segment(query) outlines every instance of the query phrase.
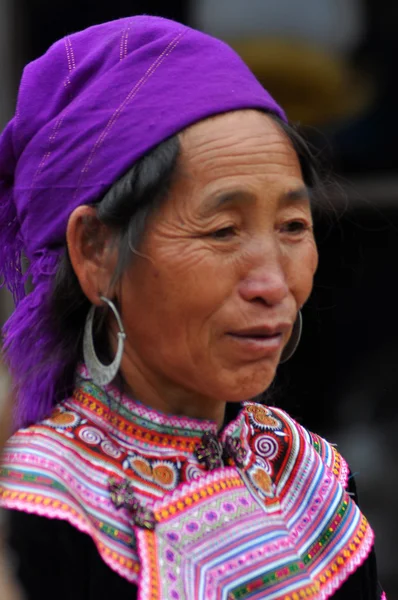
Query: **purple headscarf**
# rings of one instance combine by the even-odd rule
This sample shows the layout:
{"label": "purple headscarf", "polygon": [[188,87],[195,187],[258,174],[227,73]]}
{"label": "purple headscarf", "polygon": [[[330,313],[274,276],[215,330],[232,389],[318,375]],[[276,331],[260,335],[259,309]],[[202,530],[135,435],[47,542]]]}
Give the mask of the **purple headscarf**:
{"label": "purple headscarf", "polygon": [[[177,23],[160,18],[141,16],[109,22],[72,35],[54,44],[45,55],[27,66],[21,80],[16,113],[0,137],[0,277],[13,294],[17,307],[4,328],[6,358],[15,382],[18,396],[17,426],[36,420],[49,411],[54,402],[57,383],[63,364],[40,364],[45,348],[57,342],[53,332],[46,329],[46,314],[53,280],[60,256],[64,250],[68,218],[77,206],[100,200],[109,187],[151,148],[190,125],[212,115],[234,110],[251,108],[273,112],[285,120],[285,115],[233,50],[221,41]],[[24,284],[29,274],[34,290],[25,296]],[[27,275],[22,273],[21,257],[26,256],[30,265]]]}

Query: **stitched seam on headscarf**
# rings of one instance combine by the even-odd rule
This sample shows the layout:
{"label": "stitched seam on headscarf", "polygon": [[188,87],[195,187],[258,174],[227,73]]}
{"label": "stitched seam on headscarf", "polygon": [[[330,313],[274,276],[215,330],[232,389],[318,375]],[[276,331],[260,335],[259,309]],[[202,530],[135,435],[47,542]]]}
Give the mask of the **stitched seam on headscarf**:
{"label": "stitched seam on headscarf", "polygon": [[[70,37],[66,37],[64,41],[65,45],[66,52],[68,65],[69,74],[76,68],[76,64],[74,54],[73,47],[71,42]],[[64,83],[64,86],[66,87],[71,84],[70,78],[68,75]]]}
{"label": "stitched seam on headscarf", "polygon": [[[158,58],[153,62],[144,75],[133,88],[129,93],[125,99],[116,110],[111,117],[102,133],[95,144],[82,170],[82,174],[85,174],[88,170],[92,162],[96,152],[102,144],[109,132],[112,128],[128,103],[133,99],[147,81],[152,76],[165,60],[172,52],[178,44],[185,32],[173,39]],[[80,188],[81,182],[80,180],[76,195]]]}
{"label": "stitched seam on headscarf", "polygon": [[[47,161],[51,155],[52,151],[50,150],[46,151],[41,160],[38,167],[32,180],[31,189],[32,189],[38,177],[41,173]],[[55,140],[58,134],[64,120],[64,115],[62,115],[55,123],[50,135],[48,145],[50,149]]]}
{"label": "stitched seam on headscarf", "polygon": [[128,53],[128,45],[129,33],[131,29],[132,24],[130,20],[128,27],[123,30],[120,43],[120,61],[121,61],[126,58],[126,57]]}
{"label": "stitched seam on headscarf", "polygon": [[[65,111],[56,121],[51,131],[49,138],[47,151],[44,154],[34,175],[30,189],[32,191],[33,188],[37,179],[40,175],[44,167],[52,153],[52,146],[56,139],[64,121],[67,112]],[[66,87],[71,83],[69,75],[76,68],[76,64],[72,44],[69,37],[65,39],[65,47],[69,73],[63,85]]]}
{"label": "stitched seam on headscarf", "polygon": [[74,198],[75,200],[82,185],[83,180],[91,165],[95,155],[127,105],[137,94],[148,80],[152,76],[165,60],[175,49],[186,32],[184,31],[171,41],[159,57],[151,65],[143,76],[133,88],[122,103],[118,107],[109,120],[104,130],[99,137],[91,151],[89,156],[81,172],[81,176],[77,187],[74,194]]}

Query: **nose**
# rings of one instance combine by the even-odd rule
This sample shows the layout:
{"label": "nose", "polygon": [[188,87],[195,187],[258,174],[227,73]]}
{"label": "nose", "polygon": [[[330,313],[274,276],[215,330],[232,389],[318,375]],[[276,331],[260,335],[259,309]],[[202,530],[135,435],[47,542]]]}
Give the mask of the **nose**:
{"label": "nose", "polygon": [[239,294],[245,301],[252,302],[259,301],[269,306],[274,306],[280,304],[289,294],[289,288],[285,272],[283,266],[283,261],[280,250],[272,244],[260,244],[252,255],[239,284]]}

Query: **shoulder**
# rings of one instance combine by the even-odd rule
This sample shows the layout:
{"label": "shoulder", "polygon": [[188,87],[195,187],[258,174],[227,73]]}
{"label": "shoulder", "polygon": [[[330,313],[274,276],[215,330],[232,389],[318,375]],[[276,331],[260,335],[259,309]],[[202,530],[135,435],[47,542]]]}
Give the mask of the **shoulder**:
{"label": "shoulder", "polygon": [[320,457],[322,463],[333,475],[343,487],[347,489],[350,470],[347,463],[335,446],[320,436],[308,430],[294,419],[285,411],[276,407],[271,407],[248,401],[244,406],[244,410],[251,429],[251,437],[259,444],[259,435],[265,434],[277,439],[285,440],[284,446],[285,452],[293,458],[306,452]]}
{"label": "shoulder", "polygon": [[81,532],[90,535],[103,559],[115,571],[133,583],[137,579],[138,561],[135,549],[135,538],[130,526],[128,516],[116,509],[110,500],[108,480],[110,476],[122,476],[123,472],[120,462],[123,458],[123,453],[105,433],[71,405],[66,402],[56,408],[52,416],[40,423],[18,431],[12,436],[4,448],[0,470],[0,507],[46,518],[65,521]]}
{"label": "shoulder", "polygon": [[84,421],[77,412],[59,405],[48,419],[17,431],[8,441],[3,451],[0,472],[0,507],[19,510],[45,517],[65,519],[81,531],[88,532],[88,524],[78,503],[75,499],[74,488],[82,473],[86,470],[86,483],[91,476],[86,469],[88,464],[87,456],[83,450],[83,444],[78,444],[78,436],[70,433]]}

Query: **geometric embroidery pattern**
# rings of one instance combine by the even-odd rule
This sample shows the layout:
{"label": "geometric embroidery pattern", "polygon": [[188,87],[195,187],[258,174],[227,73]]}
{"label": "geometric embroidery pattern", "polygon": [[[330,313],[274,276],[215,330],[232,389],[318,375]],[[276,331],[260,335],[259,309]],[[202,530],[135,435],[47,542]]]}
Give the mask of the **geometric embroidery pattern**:
{"label": "geometric embroidery pattern", "polygon": [[[85,369],[81,366],[74,395],[57,406],[50,418],[16,433],[5,448],[0,471],[0,506],[64,520],[92,537],[103,560],[120,575],[139,586],[139,600],[248,600],[309,598],[319,600],[328,599],[366,558],[373,544],[373,531],[347,492],[348,466],[336,449],[320,437],[308,432],[281,410],[251,402],[245,403],[237,419],[218,435],[215,423],[164,415],[120,394],[112,385],[102,390],[91,383]],[[154,517],[155,528],[149,530],[133,524],[127,508],[116,508],[110,497],[109,478],[127,481],[138,503]],[[224,465],[210,472],[195,454],[205,432],[218,436],[221,445],[242,448],[241,459],[223,458]]]}

